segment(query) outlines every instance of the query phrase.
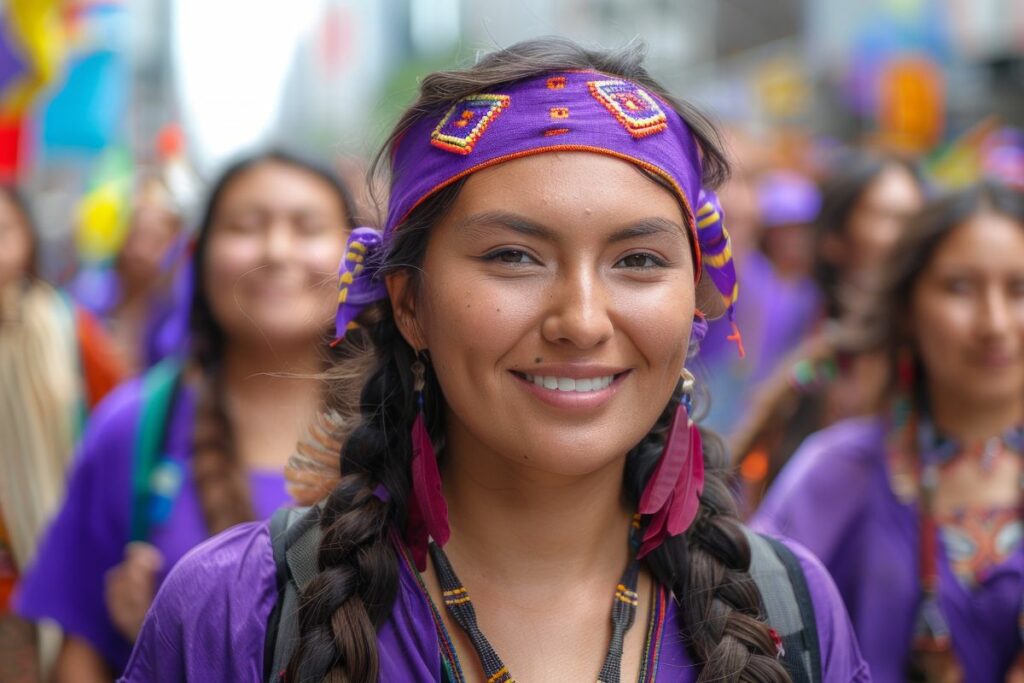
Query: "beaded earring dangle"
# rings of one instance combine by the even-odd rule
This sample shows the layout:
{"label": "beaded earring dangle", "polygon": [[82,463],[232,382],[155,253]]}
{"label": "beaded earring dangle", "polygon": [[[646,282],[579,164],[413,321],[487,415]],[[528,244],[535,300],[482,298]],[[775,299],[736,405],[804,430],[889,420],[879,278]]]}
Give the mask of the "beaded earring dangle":
{"label": "beaded earring dangle", "polygon": [[639,514],[651,515],[637,557],[641,558],[659,546],[668,537],[682,534],[694,521],[699,510],[700,498],[704,485],[704,464],[700,432],[690,416],[695,378],[685,367],[681,373],[682,397],[674,413],[662,455],[656,468],[645,487],[639,503]]}
{"label": "beaded earring dangle", "polygon": [[426,427],[424,408],[424,395],[426,368],[422,360],[418,358],[412,365],[418,413],[411,430],[412,456],[410,471],[412,487],[412,498],[410,502],[406,530],[406,542],[419,571],[425,571],[428,548],[431,539],[439,546],[445,545],[450,537],[447,506],[443,494],[437,460],[430,435]]}

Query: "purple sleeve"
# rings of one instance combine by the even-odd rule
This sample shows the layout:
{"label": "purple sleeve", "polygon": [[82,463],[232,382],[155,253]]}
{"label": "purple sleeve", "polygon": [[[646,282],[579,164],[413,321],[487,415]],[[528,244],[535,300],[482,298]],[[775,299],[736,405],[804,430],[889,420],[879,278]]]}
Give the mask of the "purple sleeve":
{"label": "purple sleeve", "polygon": [[37,553],[25,575],[16,598],[16,609],[22,616],[34,620],[45,618],[56,620],[64,630],[89,642],[117,672],[124,666],[131,645],[121,637],[109,619],[104,600],[104,578],[107,571],[121,561],[129,529],[133,441],[140,400],[140,383],[132,382],[118,388],[102,402],[92,416],[74,463],[65,500],[59,513],[47,531]]}
{"label": "purple sleeve", "polygon": [[253,522],[234,527],[197,546],[176,564],[161,587],[147,616],[121,682],[153,683],[191,681],[261,681],[263,672],[263,652],[269,615],[277,599],[276,575],[267,522]]}
{"label": "purple sleeve", "polygon": [[857,522],[860,508],[868,497],[862,494],[877,475],[877,456],[883,443],[883,428],[879,420],[862,418],[843,421],[809,437],[782,470],[750,523],[753,530],[795,540],[804,545],[830,567],[849,527]]}
{"label": "purple sleeve", "polygon": [[869,683],[871,679],[868,666],[861,654],[857,639],[842,599],[830,575],[820,561],[804,547],[791,541],[781,539],[798,559],[806,580],[815,612],[815,620],[821,652],[822,680],[829,683]]}

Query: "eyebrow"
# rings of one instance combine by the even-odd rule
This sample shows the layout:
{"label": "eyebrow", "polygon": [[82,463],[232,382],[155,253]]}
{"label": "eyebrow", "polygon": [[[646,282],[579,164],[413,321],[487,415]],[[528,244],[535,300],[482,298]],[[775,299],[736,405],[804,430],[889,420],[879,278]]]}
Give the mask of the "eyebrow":
{"label": "eyebrow", "polygon": [[[461,228],[473,232],[484,234],[489,226],[499,226],[527,236],[541,239],[553,243],[559,243],[562,238],[556,231],[511,212],[499,211],[490,211],[471,216],[461,223]],[[653,216],[639,219],[616,231],[608,239],[609,244],[637,238],[667,233],[688,238],[686,230],[676,222],[660,217]]]}

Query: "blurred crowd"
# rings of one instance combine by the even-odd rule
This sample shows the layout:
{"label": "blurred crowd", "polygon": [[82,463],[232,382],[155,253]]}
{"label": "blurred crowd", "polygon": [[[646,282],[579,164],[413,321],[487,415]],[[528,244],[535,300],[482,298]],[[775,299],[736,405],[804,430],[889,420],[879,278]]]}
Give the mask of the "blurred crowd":
{"label": "blurred crowd", "polygon": [[[311,470],[328,469],[339,447],[322,406],[326,371],[339,350],[328,348],[337,300],[336,275],[349,231],[379,214],[362,159],[328,158],[316,161],[278,149],[252,150],[205,183],[186,166],[187,152],[170,131],[160,165],[130,169],[85,192],[64,226],[39,226],[34,218],[36,197],[11,183],[0,188],[0,683],[38,680],[109,681],[124,668],[148,607],[171,566],[200,541],[242,521],[266,518],[281,505],[315,502],[323,492]],[[968,168],[953,181],[927,156],[874,140],[837,142],[806,131],[750,130],[737,122],[721,128],[734,168],[720,195],[741,284],[735,319],[712,322],[694,369],[699,390],[711,397],[702,422],[722,435],[731,449],[736,499],[754,527],[790,536],[810,548],[833,573],[877,680],[900,680],[905,665],[887,656],[895,633],[913,630],[918,671],[1000,669],[1024,677],[1004,653],[1019,650],[982,637],[950,654],[949,637],[993,620],[1012,624],[1003,636],[1017,644],[1022,601],[1018,585],[998,584],[999,572],[1022,563],[1020,508],[1024,446],[1024,132],[989,120],[970,142]],[[74,272],[45,273],[39,258],[43,234],[62,234],[76,257]],[[939,528],[947,559],[937,564],[920,546],[919,533]],[[923,596],[903,604],[883,586],[923,585]],[[929,600],[943,602],[945,616],[933,618]],[[995,586],[982,605],[978,586]],[[942,585],[964,586],[953,599]],[[876,627],[884,612],[892,631]]]}
{"label": "blurred crowd", "polygon": [[[74,218],[82,266],[65,282],[51,282],[39,274],[31,200],[9,185],[0,192],[0,432],[3,442],[0,518],[0,592],[5,681],[32,680],[42,662],[61,680],[106,680],[123,667],[154,592],[172,564],[200,540],[240,521],[266,517],[281,504],[317,500],[301,467],[285,468],[296,449],[328,464],[335,448],[319,412],[318,375],[330,360],[325,345],[334,306],[334,273],[349,230],[372,209],[352,198],[369,196],[366,186],[348,187],[333,170],[280,151],[264,151],[234,162],[210,186],[195,225],[188,225],[166,177],[158,172],[137,175],[124,228],[103,259],[94,258],[105,229],[87,209]],[[973,410],[960,404],[940,409],[914,377],[929,377],[928,386],[956,386],[958,403],[977,397],[980,421],[993,400],[1020,418],[1008,396],[1022,393],[1024,378],[1010,372],[1003,395],[994,388],[1018,348],[1024,295],[1024,219],[1018,194],[1024,187],[1024,145],[1019,132],[999,127],[979,150],[976,181],[955,189],[944,187],[917,158],[863,145],[815,150],[796,160],[774,141],[731,127],[725,130],[735,169],[721,196],[742,286],[734,336],[728,321],[714,321],[699,357],[698,379],[712,398],[705,422],[727,438],[734,456],[736,493],[746,513],[803,541],[827,561],[851,512],[803,486],[773,495],[785,482],[788,461],[852,418],[881,420],[893,434],[924,419],[956,431]],[[962,324],[942,297],[978,300],[987,309]],[[28,625],[35,620],[64,632],[58,648]],[[938,278],[934,303],[917,301],[929,277]],[[1017,542],[991,549],[990,562],[1004,562]],[[353,184],[362,181],[351,159],[338,163]],[[946,253],[965,262],[932,276]],[[1006,247],[1007,273],[985,254]],[[785,521],[828,518],[822,529]],[[807,518],[789,507],[824,505]],[[987,423],[966,432],[986,435]]]}

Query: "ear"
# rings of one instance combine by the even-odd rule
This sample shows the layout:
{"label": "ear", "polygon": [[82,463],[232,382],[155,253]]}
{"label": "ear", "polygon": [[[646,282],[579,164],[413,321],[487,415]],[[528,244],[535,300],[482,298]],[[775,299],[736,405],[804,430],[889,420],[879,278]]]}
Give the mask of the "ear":
{"label": "ear", "polygon": [[398,330],[409,345],[418,352],[428,347],[417,317],[416,295],[411,271],[407,269],[402,269],[385,277],[385,284],[389,297]]}

